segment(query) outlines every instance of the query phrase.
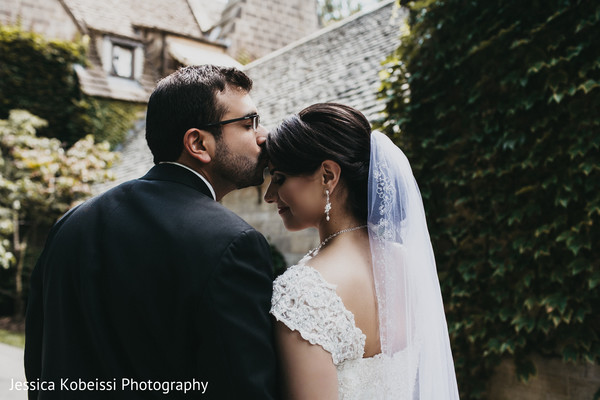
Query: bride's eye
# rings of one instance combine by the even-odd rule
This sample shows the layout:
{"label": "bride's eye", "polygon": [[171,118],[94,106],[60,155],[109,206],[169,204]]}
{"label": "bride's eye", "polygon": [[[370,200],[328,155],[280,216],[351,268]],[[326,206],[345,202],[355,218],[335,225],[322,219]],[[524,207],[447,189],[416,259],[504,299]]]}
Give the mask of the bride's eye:
{"label": "bride's eye", "polygon": [[280,174],[273,174],[271,178],[272,183],[273,183],[280,186],[284,183],[286,177]]}

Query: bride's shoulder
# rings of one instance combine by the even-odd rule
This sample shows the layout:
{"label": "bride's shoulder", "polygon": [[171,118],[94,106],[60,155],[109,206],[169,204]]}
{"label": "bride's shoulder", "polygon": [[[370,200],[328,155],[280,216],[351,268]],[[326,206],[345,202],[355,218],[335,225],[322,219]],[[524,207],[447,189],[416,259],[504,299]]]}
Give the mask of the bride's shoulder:
{"label": "bride's shoulder", "polygon": [[317,269],[305,264],[296,264],[288,268],[274,280],[274,284],[275,288],[283,288],[288,289],[291,287],[305,286],[303,287],[313,287],[318,286],[329,289],[335,289],[335,285],[328,282]]}
{"label": "bride's shoulder", "polygon": [[361,357],[364,351],[365,337],[356,326],[353,314],[345,308],[341,298],[336,294],[335,285],[327,282],[317,270],[308,265],[301,264],[290,267],[275,280],[273,290],[270,313],[280,322],[292,331],[298,331],[303,339],[314,345],[319,345],[332,355],[333,363],[337,365],[346,360]]}
{"label": "bride's shoulder", "polygon": [[338,293],[344,298],[343,293],[354,293],[362,288],[365,284],[369,284],[371,271],[370,254],[362,252],[357,249],[325,252],[317,255],[314,259],[310,260],[311,267],[318,271],[326,281],[336,286]]}

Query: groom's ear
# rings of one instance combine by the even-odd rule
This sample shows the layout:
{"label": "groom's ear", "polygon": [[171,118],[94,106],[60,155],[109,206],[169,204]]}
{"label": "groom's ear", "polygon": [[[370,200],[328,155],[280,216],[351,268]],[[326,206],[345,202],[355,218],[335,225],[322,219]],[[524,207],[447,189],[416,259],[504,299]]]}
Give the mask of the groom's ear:
{"label": "groom's ear", "polygon": [[341,168],[338,163],[332,160],[326,160],[321,163],[322,178],[322,182],[329,190],[332,194],[339,181],[341,173]]}
{"label": "groom's ear", "polygon": [[207,131],[195,128],[191,128],[184,134],[183,141],[183,151],[193,158],[205,164],[210,162],[215,153],[216,147],[216,141],[213,135]]}

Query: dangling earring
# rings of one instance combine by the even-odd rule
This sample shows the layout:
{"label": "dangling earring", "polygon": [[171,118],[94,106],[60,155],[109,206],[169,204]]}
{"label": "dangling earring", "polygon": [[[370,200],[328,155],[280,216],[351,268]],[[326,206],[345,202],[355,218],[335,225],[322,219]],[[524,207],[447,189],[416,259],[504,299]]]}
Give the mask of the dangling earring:
{"label": "dangling earring", "polygon": [[329,213],[331,209],[331,205],[329,195],[329,190],[326,189],[325,194],[326,192],[326,202],[325,207],[326,221],[330,221],[330,215]]}

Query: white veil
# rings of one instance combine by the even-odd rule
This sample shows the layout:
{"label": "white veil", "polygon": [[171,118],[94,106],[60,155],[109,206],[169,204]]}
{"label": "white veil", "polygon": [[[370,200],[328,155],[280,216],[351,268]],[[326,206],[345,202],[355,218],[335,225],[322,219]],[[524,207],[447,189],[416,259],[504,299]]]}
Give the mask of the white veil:
{"label": "white veil", "polygon": [[374,131],[371,136],[371,152],[368,190],[368,224],[378,305],[381,348],[387,362],[385,379],[386,393],[394,393],[396,387],[404,393],[396,398],[427,400],[459,399],[458,391],[435,261],[428,231],[421,196],[409,163],[403,152],[383,133]]}

